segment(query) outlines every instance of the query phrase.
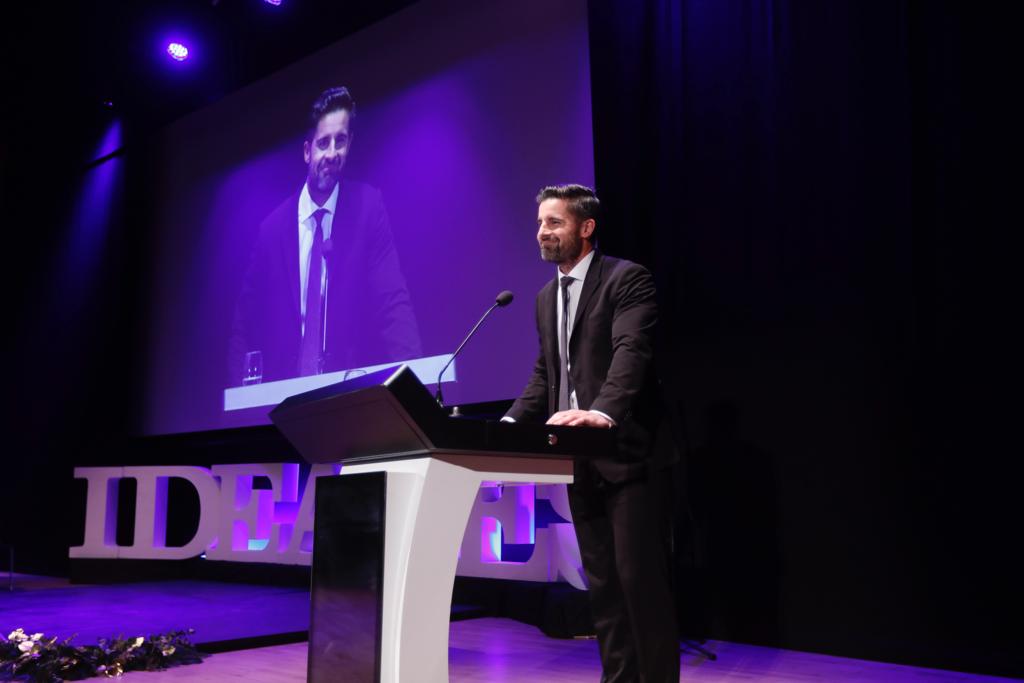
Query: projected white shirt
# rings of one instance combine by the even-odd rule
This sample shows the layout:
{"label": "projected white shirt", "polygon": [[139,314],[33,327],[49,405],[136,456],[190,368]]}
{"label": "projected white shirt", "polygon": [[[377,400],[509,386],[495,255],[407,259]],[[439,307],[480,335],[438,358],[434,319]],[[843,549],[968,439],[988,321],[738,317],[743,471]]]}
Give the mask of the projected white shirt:
{"label": "projected white shirt", "polygon": [[[298,255],[299,273],[300,310],[302,333],[304,335],[308,278],[310,257],[316,224],[313,214],[320,209],[325,209],[327,213],[321,219],[324,241],[330,239],[332,223],[338,197],[339,187],[337,183],[330,196],[322,207],[317,205],[312,199],[308,191],[308,185],[304,185],[299,197],[298,208],[298,237],[299,251]],[[326,268],[321,268],[321,295],[323,295],[326,282]]]}

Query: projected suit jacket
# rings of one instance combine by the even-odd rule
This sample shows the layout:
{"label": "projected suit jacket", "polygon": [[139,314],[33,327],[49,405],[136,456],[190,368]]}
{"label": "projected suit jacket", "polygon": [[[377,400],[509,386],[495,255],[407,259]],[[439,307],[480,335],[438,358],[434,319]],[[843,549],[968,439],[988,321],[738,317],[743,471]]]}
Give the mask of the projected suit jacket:
{"label": "projected suit jacket", "polygon": [[[327,372],[380,363],[413,359],[422,355],[417,325],[393,240],[388,218],[379,190],[363,183],[342,179],[331,234],[334,249],[328,261],[329,290],[327,309]],[[263,221],[236,307],[229,349],[229,383],[241,385],[245,353],[258,350],[263,354],[263,382],[298,376],[301,335],[297,220],[299,193],[294,194]]]}
{"label": "projected suit jacket", "polygon": [[[654,282],[650,272],[637,264],[596,253],[583,284],[569,342],[570,372],[579,407],[584,410],[595,409],[611,417],[619,427],[618,451],[613,456],[596,460],[593,464],[607,481],[618,482],[645,475],[650,466],[675,455],[671,449],[654,449],[661,421],[662,407],[654,367],[654,330],[657,320]],[[507,414],[516,420],[544,421],[557,410],[560,374],[556,312],[559,290],[558,279],[553,279],[537,294],[536,319],[541,349],[528,385]]]}

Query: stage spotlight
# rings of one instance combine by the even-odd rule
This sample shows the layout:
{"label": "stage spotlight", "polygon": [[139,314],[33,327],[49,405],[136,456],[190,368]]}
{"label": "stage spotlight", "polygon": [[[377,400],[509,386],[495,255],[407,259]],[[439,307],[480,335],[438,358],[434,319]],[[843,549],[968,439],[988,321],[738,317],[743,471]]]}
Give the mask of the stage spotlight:
{"label": "stage spotlight", "polygon": [[277,6],[281,5],[282,1],[283,0],[264,0],[267,4],[271,4],[272,5]]}
{"label": "stage spotlight", "polygon": [[166,50],[168,55],[173,59],[180,62],[188,58],[189,52],[188,48],[183,43],[173,42],[168,45]]}

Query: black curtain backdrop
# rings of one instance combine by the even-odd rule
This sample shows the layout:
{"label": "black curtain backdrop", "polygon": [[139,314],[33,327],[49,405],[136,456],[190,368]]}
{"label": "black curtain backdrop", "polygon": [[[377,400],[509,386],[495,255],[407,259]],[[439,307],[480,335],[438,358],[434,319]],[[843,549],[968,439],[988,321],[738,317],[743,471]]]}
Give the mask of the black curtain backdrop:
{"label": "black curtain backdrop", "polygon": [[1022,568],[1012,557],[1022,518],[1016,492],[1014,416],[996,393],[1017,350],[1002,341],[1008,314],[1019,307],[1005,282],[1013,271],[996,265],[999,248],[984,235],[992,220],[1005,225],[1006,176],[993,168],[1010,126],[998,124],[1010,43],[996,38],[1002,18],[986,7],[900,2],[657,1],[590,0],[591,52],[598,190],[607,210],[600,233],[603,250],[648,264],[658,280],[662,309],[662,374],[687,456],[679,474],[677,559],[681,621],[687,634],[850,656],[1004,674],[1024,674],[1018,629]]}
{"label": "black curtain backdrop", "polygon": [[[5,198],[0,210],[5,226],[5,264],[1,289],[7,294],[9,331],[3,338],[4,398],[0,444],[0,542],[15,548],[15,569],[21,573],[68,576],[68,547],[81,543],[84,527],[85,482],[73,479],[73,467],[103,462],[142,464],[126,446],[141,424],[149,310],[146,295],[152,158],[140,143],[101,162],[89,154],[113,119],[110,115],[95,122],[79,117],[69,132],[59,107],[34,113],[34,119],[5,129],[13,164],[4,169]],[[69,138],[60,150],[47,149],[48,142],[63,130]],[[7,557],[0,561],[0,571],[7,571]]]}

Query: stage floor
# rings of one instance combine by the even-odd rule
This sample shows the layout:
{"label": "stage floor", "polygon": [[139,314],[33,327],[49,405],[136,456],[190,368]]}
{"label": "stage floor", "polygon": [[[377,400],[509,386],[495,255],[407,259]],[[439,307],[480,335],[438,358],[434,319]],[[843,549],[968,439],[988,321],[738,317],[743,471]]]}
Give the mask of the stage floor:
{"label": "stage floor", "polygon": [[[114,635],[132,636],[195,628],[194,641],[208,651],[219,651],[200,664],[158,672],[131,673],[126,676],[137,683],[185,680],[208,683],[236,680],[257,683],[303,683],[306,675],[306,642],[295,642],[304,637],[309,617],[308,591],[294,588],[192,581],[161,582],[94,586],[71,586],[63,580],[16,576],[16,592],[0,591],[0,629],[5,635],[16,628],[64,637],[77,634],[75,644],[93,644],[98,638]],[[451,681],[458,683],[595,683],[601,678],[597,647],[594,640],[564,640],[549,638],[532,626],[506,619],[480,618],[451,623],[449,655]],[[822,681],[833,683],[985,683],[1010,679],[919,668],[723,642],[710,642],[707,646],[720,657],[715,662],[690,654],[682,655],[682,681],[719,682],[760,681],[768,683]],[[291,643],[264,647],[267,643]]]}
{"label": "stage floor", "polygon": [[15,592],[0,589],[0,630],[6,635],[17,628],[63,638],[74,636],[73,645],[93,644],[103,637],[149,635],[194,628],[193,642],[203,645],[208,652],[247,646],[283,643],[306,639],[310,610],[308,589],[247,584],[200,581],[170,581],[104,585],[70,585],[65,580],[15,575]]}
{"label": "stage floor", "polygon": [[[454,683],[597,683],[601,676],[595,641],[559,640],[546,637],[534,627],[507,619],[481,618],[451,624],[449,656],[450,680]],[[834,683],[992,683],[1008,679],[902,666],[713,641],[709,645],[720,657],[714,662],[690,655],[683,655],[681,681],[707,683],[781,683],[823,681]],[[306,672],[306,643],[214,654],[201,664],[159,672],[130,673],[125,677],[129,683],[160,683],[186,680],[195,683],[218,683],[237,680],[252,683],[304,683]]]}

